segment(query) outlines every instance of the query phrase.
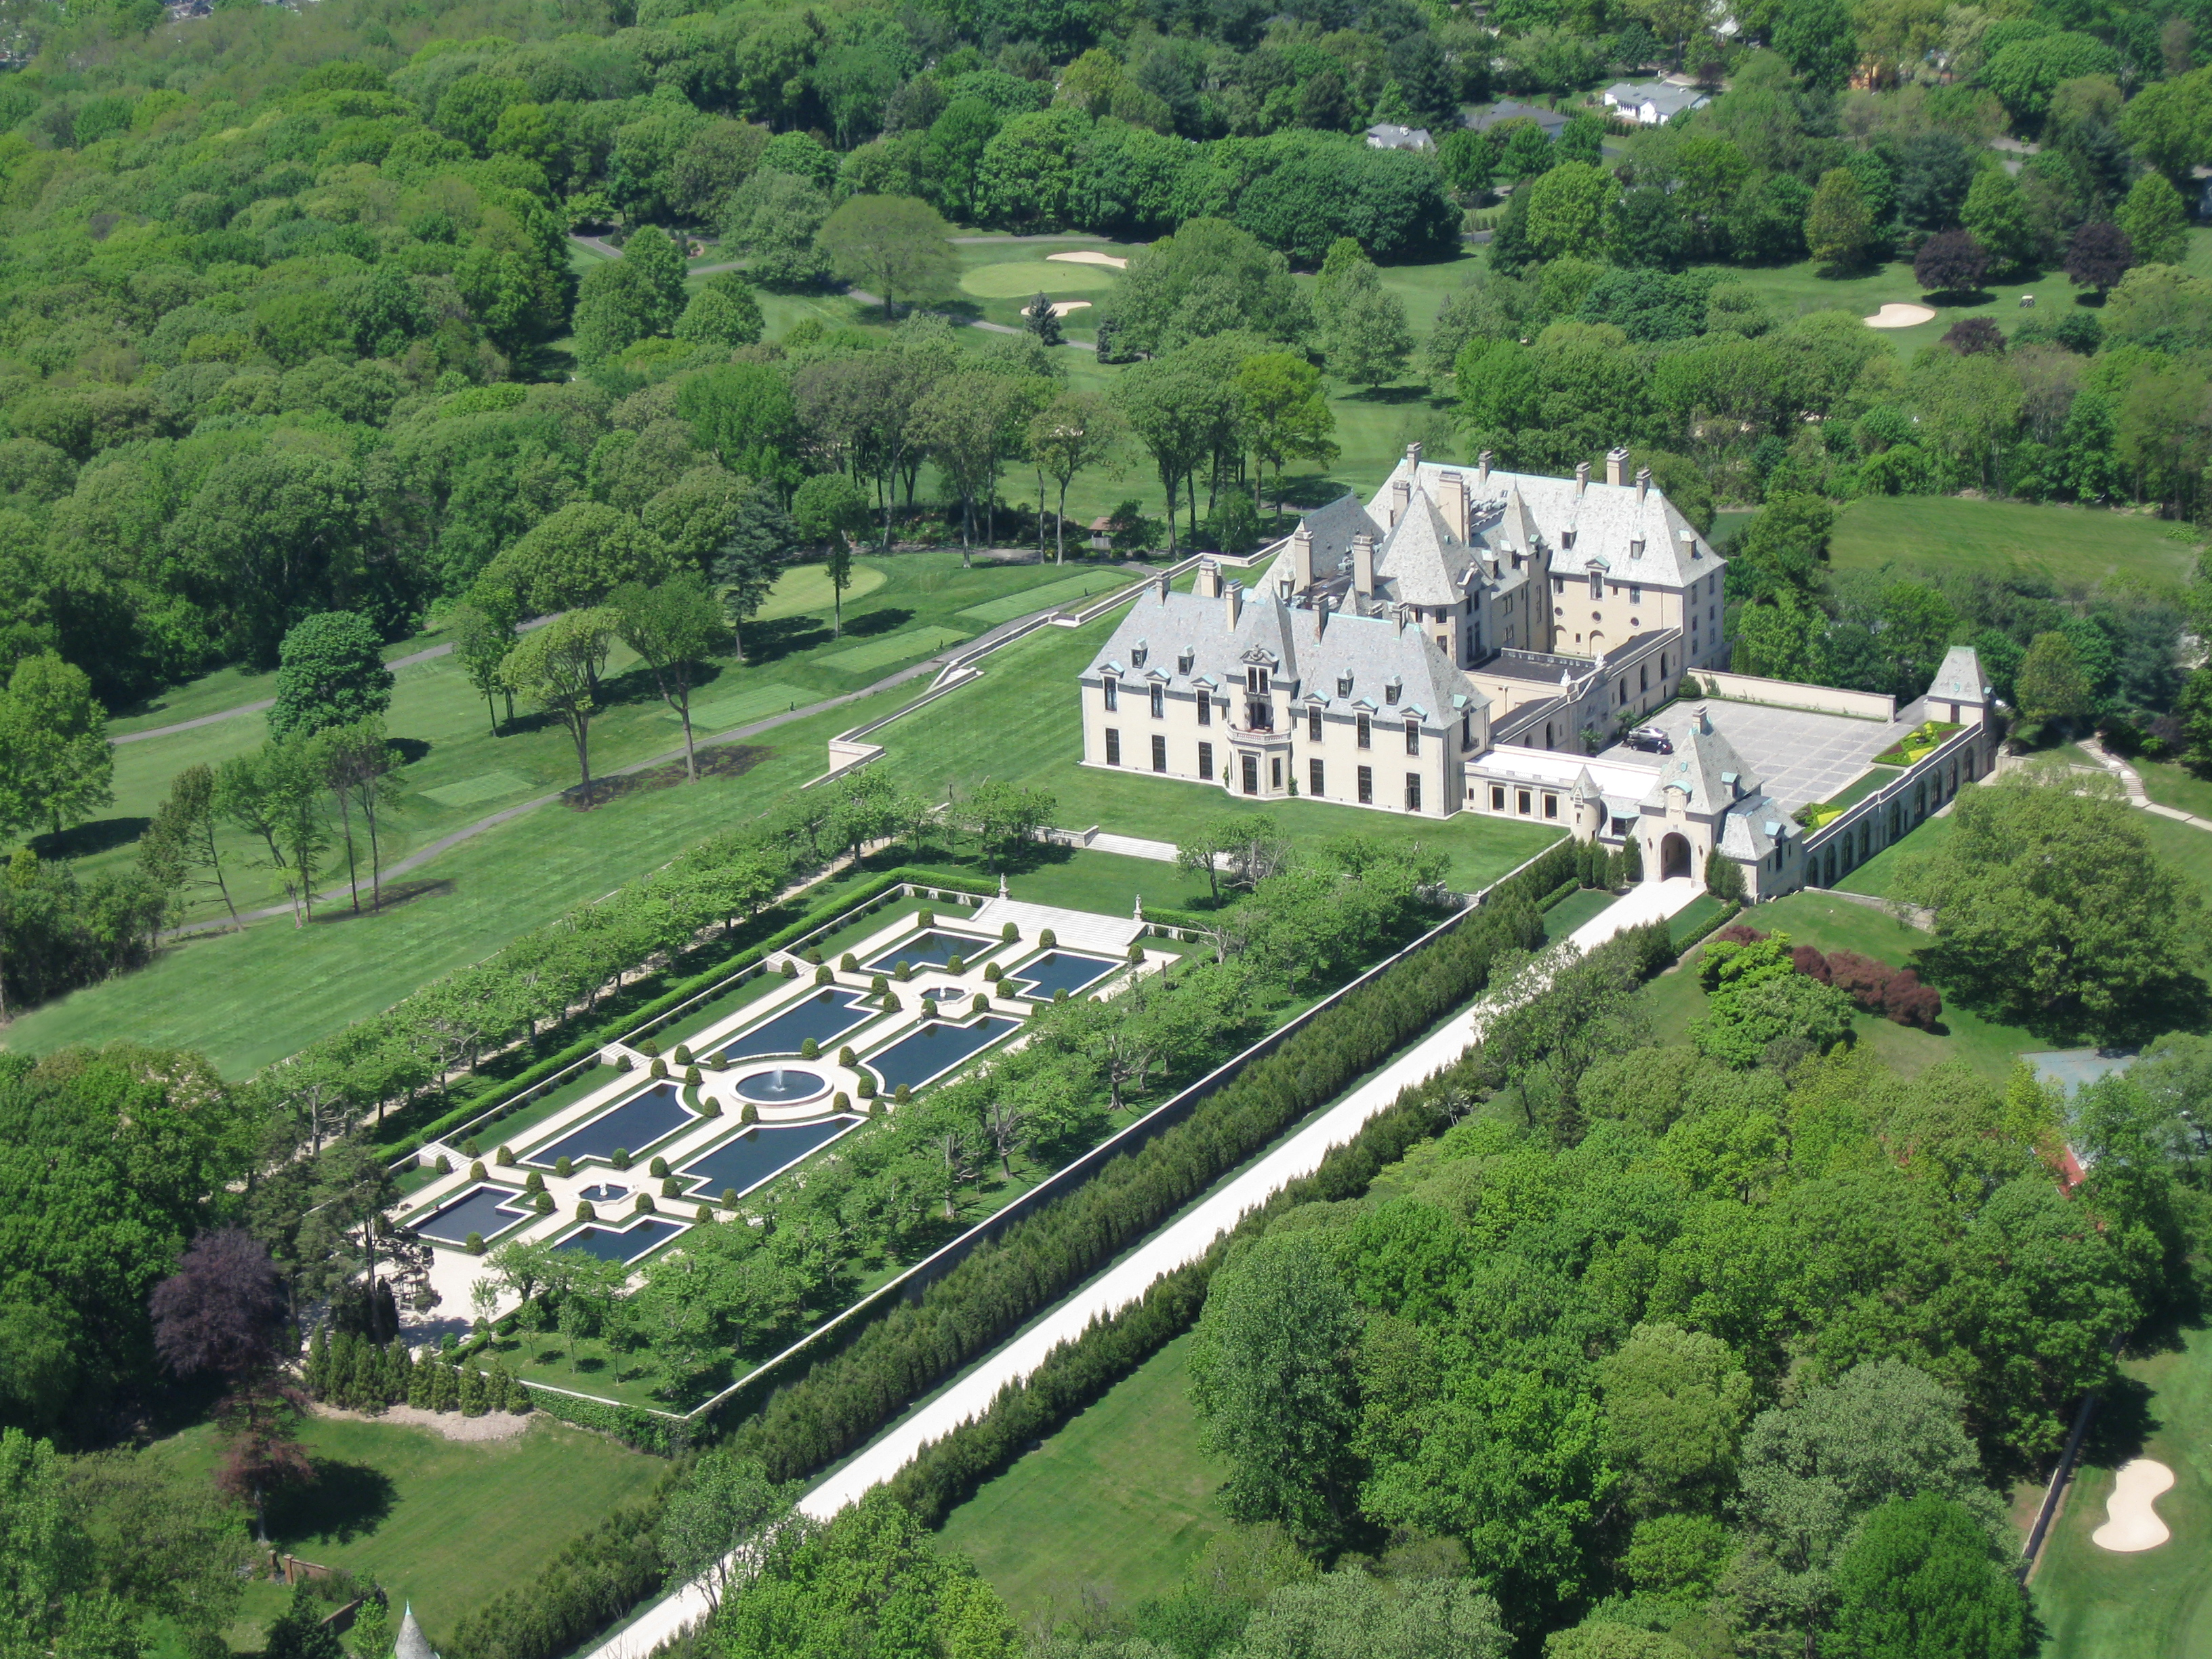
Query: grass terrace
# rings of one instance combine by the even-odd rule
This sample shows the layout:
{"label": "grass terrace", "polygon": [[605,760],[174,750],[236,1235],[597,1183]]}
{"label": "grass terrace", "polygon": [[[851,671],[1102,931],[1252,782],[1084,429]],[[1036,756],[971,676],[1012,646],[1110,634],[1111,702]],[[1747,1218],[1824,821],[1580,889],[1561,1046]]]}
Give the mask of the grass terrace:
{"label": "grass terrace", "polygon": [[2175,763],[2140,760],[2131,763],[2142,779],[2146,794],[2154,801],[2212,821],[2212,778],[2201,777]]}
{"label": "grass terrace", "polygon": [[2118,577],[2185,581],[2196,565],[2196,537],[2177,541],[2167,533],[2173,527],[2148,515],[2094,507],[1935,496],[1869,496],[1850,502],[1839,513],[1828,553],[1833,571],[1898,569],[1899,574],[1931,574],[1944,571],[1998,577],[2016,573],[2041,575],[2063,589],[2085,589]]}

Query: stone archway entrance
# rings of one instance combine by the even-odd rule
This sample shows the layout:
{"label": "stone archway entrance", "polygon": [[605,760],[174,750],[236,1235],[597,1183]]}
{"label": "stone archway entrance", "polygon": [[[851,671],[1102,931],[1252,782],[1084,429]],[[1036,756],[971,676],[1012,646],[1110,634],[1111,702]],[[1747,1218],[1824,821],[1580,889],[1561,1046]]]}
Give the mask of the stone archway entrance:
{"label": "stone archway entrance", "polygon": [[1660,849],[1661,878],[1688,878],[1692,872],[1691,848],[1685,836],[1679,833],[1670,832],[1662,841]]}

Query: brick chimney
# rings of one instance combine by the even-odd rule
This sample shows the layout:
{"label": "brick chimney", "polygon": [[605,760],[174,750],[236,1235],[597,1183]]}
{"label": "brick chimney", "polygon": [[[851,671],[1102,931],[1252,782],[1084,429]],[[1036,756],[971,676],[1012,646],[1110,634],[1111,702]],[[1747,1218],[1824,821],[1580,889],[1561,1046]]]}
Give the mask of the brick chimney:
{"label": "brick chimney", "polygon": [[1616,447],[1607,453],[1606,459],[1606,475],[1607,485],[1613,487],[1624,487],[1628,482],[1627,471],[1628,451],[1626,447]]}
{"label": "brick chimney", "polygon": [[1652,476],[1649,467],[1639,468],[1636,477],[1636,485],[1639,505],[1644,501],[1651,486]]}
{"label": "brick chimney", "polygon": [[1486,485],[1492,468],[1494,452],[1486,449],[1479,453],[1477,465],[1477,483]]}
{"label": "brick chimney", "polygon": [[1364,596],[1370,596],[1376,592],[1374,536],[1367,532],[1358,532],[1353,538],[1354,570],[1353,580],[1354,591]]}
{"label": "brick chimney", "polygon": [[1393,479],[1390,490],[1390,505],[1389,510],[1389,526],[1394,528],[1405,518],[1410,508],[1411,481],[1409,477],[1397,477]]}
{"label": "brick chimney", "polygon": [[1576,481],[1576,495],[1578,500],[1586,493],[1591,471],[1590,465],[1586,461],[1577,464],[1575,477]]}
{"label": "brick chimney", "polygon": [[1242,582],[1231,582],[1227,584],[1224,591],[1226,622],[1232,633],[1239,623],[1244,590]]}
{"label": "brick chimney", "polygon": [[1469,494],[1463,474],[1455,471],[1443,473],[1440,479],[1440,506],[1454,537],[1464,545],[1469,539]]}
{"label": "brick chimney", "polygon": [[1313,558],[1313,543],[1310,531],[1302,520],[1292,535],[1291,544],[1291,566],[1296,583],[1300,591],[1310,587],[1316,579]]}
{"label": "brick chimney", "polygon": [[1219,567],[1212,558],[1203,558],[1199,562],[1194,580],[1194,592],[1200,598],[1219,598],[1223,591],[1222,577]]}

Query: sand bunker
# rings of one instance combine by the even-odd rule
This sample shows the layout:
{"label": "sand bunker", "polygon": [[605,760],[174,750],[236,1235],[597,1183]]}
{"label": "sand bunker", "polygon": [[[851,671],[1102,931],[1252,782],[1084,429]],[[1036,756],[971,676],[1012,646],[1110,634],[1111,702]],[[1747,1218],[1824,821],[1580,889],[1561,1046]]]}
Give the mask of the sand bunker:
{"label": "sand bunker", "polygon": [[1049,308],[1055,317],[1064,318],[1075,311],[1091,307],[1093,302],[1077,301],[1052,302]]}
{"label": "sand bunker", "polygon": [[1049,261],[1108,266],[1118,270],[1127,268],[1128,258],[1089,250],[1083,251],[1058,252],[1047,255]]}
{"label": "sand bunker", "polygon": [[2117,1553],[2135,1553],[2158,1547],[2167,1541],[2171,1533],[2154,1511],[2152,1501],[2174,1486],[2175,1476],[2170,1468],[2154,1460],[2136,1459],[2123,1466],[2116,1474],[2113,1488],[2107,1502],[2108,1521],[2092,1534],[2092,1541],[2104,1549]]}
{"label": "sand bunker", "polygon": [[1933,309],[1921,305],[1892,302],[1884,304],[1875,314],[1863,319],[1868,327],[1877,329],[1896,329],[1913,326],[1934,320],[1936,314]]}

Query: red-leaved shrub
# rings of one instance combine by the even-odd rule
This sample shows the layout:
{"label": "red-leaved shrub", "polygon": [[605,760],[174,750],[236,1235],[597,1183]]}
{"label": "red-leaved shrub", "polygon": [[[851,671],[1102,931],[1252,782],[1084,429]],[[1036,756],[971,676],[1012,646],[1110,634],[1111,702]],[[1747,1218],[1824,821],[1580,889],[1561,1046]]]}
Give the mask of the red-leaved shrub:
{"label": "red-leaved shrub", "polygon": [[1818,949],[1808,945],[1798,945],[1793,948],[1792,959],[1797,971],[1824,984],[1830,983],[1831,975],[1828,961]]}
{"label": "red-leaved shrub", "polygon": [[[1827,955],[1827,981],[1851,996],[1856,1006],[1868,1012],[1877,1013],[1907,1026],[1932,1030],[1942,1012],[1941,993],[1920,981],[1911,968],[1896,968],[1852,951],[1839,951]],[[1808,971],[1801,959],[1800,971]]]}

